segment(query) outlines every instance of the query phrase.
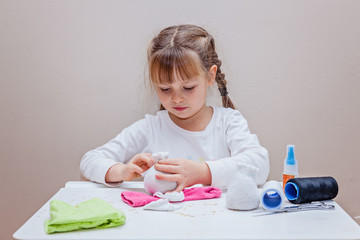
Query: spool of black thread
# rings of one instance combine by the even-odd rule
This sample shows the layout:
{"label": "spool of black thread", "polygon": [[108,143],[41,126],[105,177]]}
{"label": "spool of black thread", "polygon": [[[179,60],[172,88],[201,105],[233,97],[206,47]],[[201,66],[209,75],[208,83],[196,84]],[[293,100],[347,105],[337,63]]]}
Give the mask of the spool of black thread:
{"label": "spool of black thread", "polygon": [[335,198],[338,193],[338,185],[336,180],[332,177],[311,177],[307,178],[295,178],[288,180],[286,184],[284,189],[285,195],[290,202],[296,204],[305,203],[315,201],[329,200]]}

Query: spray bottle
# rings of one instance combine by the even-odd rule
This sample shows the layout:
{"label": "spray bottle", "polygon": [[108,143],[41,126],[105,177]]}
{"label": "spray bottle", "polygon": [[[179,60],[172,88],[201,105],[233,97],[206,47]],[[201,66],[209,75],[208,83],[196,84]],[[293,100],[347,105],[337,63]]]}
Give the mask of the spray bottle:
{"label": "spray bottle", "polygon": [[293,145],[287,145],[287,155],[285,160],[284,161],[283,183],[283,188],[284,188],[288,180],[297,177],[299,177],[298,168],[298,163],[296,159],[294,154],[294,150],[295,146]]}

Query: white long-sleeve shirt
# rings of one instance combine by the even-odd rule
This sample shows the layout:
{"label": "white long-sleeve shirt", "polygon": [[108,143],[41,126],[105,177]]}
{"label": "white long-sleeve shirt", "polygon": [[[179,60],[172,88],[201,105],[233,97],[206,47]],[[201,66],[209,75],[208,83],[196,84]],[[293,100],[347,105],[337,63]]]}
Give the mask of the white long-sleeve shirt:
{"label": "white long-sleeve shirt", "polygon": [[268,176],[269,170],[269,162],[267,150],[261,146],[256,135],[250,133],[247,122],[240,112],[229,108],[217,107],[213,107],[213,116],[205,130],[198,132],[194,132],[183,129],[176,125],[170,118],[167,110],[160,111],[155,115],[146,115],[145,118],[138,121],[126,128],[114,138],[104,145],[88,152],[84,156],[81,161],[80,170],[83,176],[89,180],[109,185],[114,185],[105,183],[105,176],[110,167],[119,162],[126,163],[136,154],[144,152],[150,153],[163,152],[169,152],[169,159],[174,158],[183,158],[195,161],[205,161],[209,168],[211,173],[211,185],[215,187],[224,188],[228,186],[232,176],[236,173],[237,169],[236,164],[241,163],[257,167],[256,182],[259,185],[264,184]]}

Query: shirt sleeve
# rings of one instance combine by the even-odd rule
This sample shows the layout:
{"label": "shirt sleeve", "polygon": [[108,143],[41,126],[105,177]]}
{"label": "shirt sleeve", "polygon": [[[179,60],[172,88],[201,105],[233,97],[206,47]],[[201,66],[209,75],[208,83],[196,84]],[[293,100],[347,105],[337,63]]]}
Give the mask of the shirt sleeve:
{"label": "shirt sleeve", "polygon": [[269,173],[269,161],[268,152],[265,148],[261,146],[257,137],[255,134],[251,134],[246,120],[239,111],[232,111],[227,117],[225,124],[226,140],[230,153],[230,157],[223,158],[216,161],[207,161],[212,177],[212,186],[223,188],[228,186],[232,176],[238,172],[237,164],[248,165],[255,167],[258,169],[255,179],[256,183],[260,185],[265,183]]}
{"label": "shirt sleeve", "polygon": [[116,186],[120,183],[105,183],[105,175],[111,167],[117,163],[125,163],[131,159],[136,154],[143,152],[149,141],[150,135],[150,129],[146,120],[146,118],[138,121],[126,128],[114,138],[104,145],[97,148],[86,153],[83,157],[80,164],[80,172],[85,178],[108,186]]}

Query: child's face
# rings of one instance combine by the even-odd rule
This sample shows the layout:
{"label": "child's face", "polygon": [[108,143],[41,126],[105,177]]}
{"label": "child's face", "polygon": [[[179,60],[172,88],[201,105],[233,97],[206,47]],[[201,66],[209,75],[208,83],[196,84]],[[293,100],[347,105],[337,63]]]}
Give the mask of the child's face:
{"label": "child's face", "polygon": [[210,77],[202,75],[198,76],[185,80],[180,79],[175,76],[175,81],[171,84],[157,84],[156,89],[159,99],[164,108],[169,111],[170,114],[179,119],[186,119],[190,118],[198,113],[205,106],[208,87],[214,84],[215,77],[210,72]]}

